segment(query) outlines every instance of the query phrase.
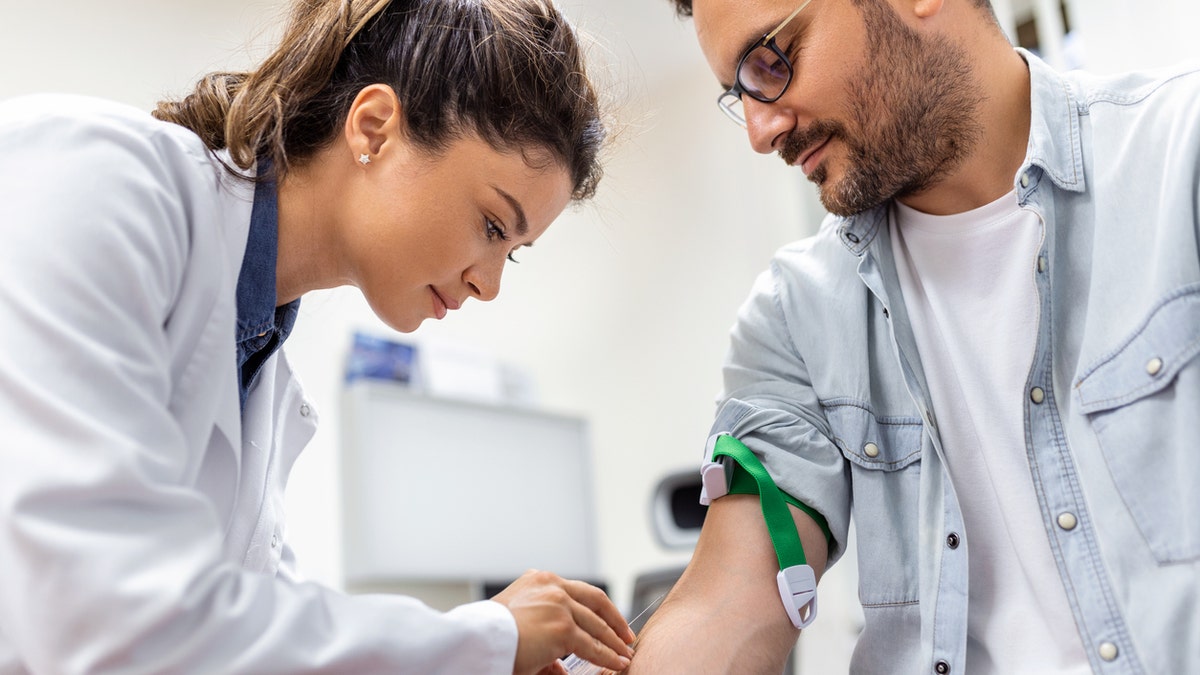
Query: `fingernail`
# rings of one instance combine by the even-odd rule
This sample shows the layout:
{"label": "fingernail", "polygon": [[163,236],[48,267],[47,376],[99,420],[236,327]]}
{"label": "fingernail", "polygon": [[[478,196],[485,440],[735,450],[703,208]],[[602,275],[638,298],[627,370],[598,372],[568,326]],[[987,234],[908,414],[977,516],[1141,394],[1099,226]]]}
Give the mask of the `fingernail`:
{"label": "fingernail", "polygon": [[622,665],[622,670],[627,669],[631,662],[630,659],[623,656],[618,658]]}
{"label": "fingernail", "polygon": [[634,656],[634,652],[632,648],[628,646],[626,646],[625,655],[626,657],[631,658]]}

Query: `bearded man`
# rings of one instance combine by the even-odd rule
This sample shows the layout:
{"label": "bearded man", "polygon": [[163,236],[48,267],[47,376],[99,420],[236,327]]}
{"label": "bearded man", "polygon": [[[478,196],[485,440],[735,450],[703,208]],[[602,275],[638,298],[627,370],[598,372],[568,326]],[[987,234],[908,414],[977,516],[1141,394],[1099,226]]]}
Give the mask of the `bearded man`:
{"label": "bearded man", "polygon": [[[678,14],[693,17],[700,46],[723,91],[717,104],[746,129],[754,151],[778,154],[815,184],[830,215],[817,235],[781,249],[741,309],[733,331],[712,438],[730,437],[754,456],[782,493],[815,579],[844,553],[851,519],[857,531],[859,592],[866,621],[850,666],[854,673],[1008,674],[1015,673],[1200,673],[1200,466],[1189,450],[1200,434],[1200,71],[1195,68],[1106,78],[1055,72],[1033,54],[1011,47],[986,0],[674,0]],[[767,486],[732,489],[742,468],[725,463],[692,562],[638,640],[632,673],[778,673],[816,604],[789,608],[781,554],[764,522]]]}

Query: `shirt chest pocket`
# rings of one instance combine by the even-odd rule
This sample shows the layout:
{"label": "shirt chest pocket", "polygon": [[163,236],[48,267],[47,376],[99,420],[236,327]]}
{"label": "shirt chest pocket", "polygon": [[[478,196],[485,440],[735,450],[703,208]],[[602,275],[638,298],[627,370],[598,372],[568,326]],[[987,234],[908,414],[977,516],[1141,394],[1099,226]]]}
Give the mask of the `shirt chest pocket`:
{"label": "shirt chest pocket", "polygon": [[1155,308],[1135,333],[1078,379],[1075,386],[1081,411],[1087,414],[1114,482],[1151,551],[1160,564],[1200,559],[1200,509],[1196,509],[1200,485],[1200,463],[1184,449],[1200,438],[1200,322],[1200,285],[1191,285],[1173,294]]}
{"label": "shirt chest pocket", "polygon": [[859,594],[864,607],[916,603],[919,598],[918,568],[919,552],[919,493],[923,427],[920,419],[915,417],[878,417],[861,405],[831,402],[824,405],[834,441],[848,462],[852,487],[852,510],[858,540]]}

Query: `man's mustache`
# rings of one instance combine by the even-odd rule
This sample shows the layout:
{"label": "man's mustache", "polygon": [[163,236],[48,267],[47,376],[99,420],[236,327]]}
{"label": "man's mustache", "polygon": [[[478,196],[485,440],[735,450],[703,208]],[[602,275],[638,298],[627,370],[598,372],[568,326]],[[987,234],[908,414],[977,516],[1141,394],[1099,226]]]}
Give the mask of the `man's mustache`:
{"label": "man's mustache", "polygon": [[796,129],[789,133],[779,151],[781,157],[788,165],[794,165],[811,147],[829,137],[836,136],[844,136],[842,125],[826,120],[817,120],[805,129]]}

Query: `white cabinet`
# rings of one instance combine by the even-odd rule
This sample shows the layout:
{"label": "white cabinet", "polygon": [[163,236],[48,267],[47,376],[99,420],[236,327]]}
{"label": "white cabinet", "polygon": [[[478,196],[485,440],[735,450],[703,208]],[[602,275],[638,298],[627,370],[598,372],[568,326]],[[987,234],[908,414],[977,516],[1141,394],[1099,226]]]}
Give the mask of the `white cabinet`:
{"label": "white cabinet", "polygon": [[580,418],[424,396],[394,384],[361,380],[348,385],[344,396],[341,477],[344,508],[344,575],[348,589],[408,586],[414,583],[507,582],[530,568],[546,569],[569,578],[597,579],[597,560],[592,472],[587,423]]}

